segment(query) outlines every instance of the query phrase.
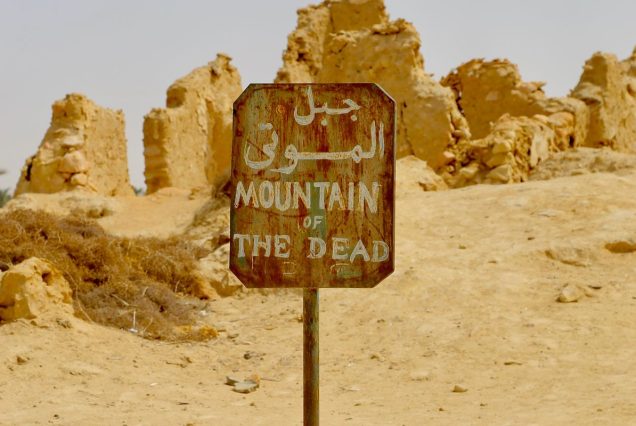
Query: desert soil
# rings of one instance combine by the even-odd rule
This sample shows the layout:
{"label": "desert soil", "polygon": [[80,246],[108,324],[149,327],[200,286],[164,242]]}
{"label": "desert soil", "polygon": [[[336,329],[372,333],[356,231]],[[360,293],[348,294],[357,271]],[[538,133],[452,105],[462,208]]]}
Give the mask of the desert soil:
{"label": "desert soil", "polygon": [[[325,425],[628,425],[636,423],[636,250],[636,206],[636,172],[617,174],[598,173],[504,186],[477,186],[442,192],[422,192],[417,185],[401,187],[397,203],[396,272],[374,289],[323,289],[320,294],[321,394],[321,423]],[[169,343],[144,340],[127,331],[108,328],[79,320],[37,326],[24,321],[0,325],[0,425],[298,425],[302,424],[302,299],[300,291],[274,291],[212,301],[201,315],[222,330],[218,339],[201,343]],[[224,384],[226,375],[246,376],[255,373],[261,377],[261,387],[252,394],[238,394]],[[578,302],[562,303],[555,301],[566,284],[581,293]],[[622,241],[623,253],[610,252],[605,245]]]}

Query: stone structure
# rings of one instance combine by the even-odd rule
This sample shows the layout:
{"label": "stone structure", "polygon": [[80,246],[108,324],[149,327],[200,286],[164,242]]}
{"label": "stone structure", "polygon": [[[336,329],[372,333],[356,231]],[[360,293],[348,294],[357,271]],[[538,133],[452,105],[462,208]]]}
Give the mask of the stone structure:
{"label": "stone structure", "polygon": [[396,101],[398,112],[398,157],[413,154],[426,161],[434,170],[443,167],[448,161],[447,147],[469,138],[468,126],[457,108],[452,91],[442,86],[424,71],[424,61],[420,53],[420,41],[418,33],[411,24],[403,20],[389,21],[382,0],[327,0],[320,4],[299,10],[297,28],[288,38],[288,45],[283,57],[283,65],[276,76],[276,82],[376,82],[386,90]]}
{"label": "stone structure", "polygon": [[69,94],[64,99],[53,103],[51,124],[36,154],[26,160],[16,190],[15,195],[28,192],[51,193],[79,188],[105,195],[130,195],[134,193],[129,181],[124,118],[123,112],[100,107],[83,95],[79,94]]}
{"label": "stone structure", "polygon": [[442,84],[452,88],[460,110],[468,122],[472,138],[484,138],[491,130],[491,125],[505,114],[515,117],[530,117],[536,114],[549,115],[554,113],[565,112],[573,116],[568,129],[571,137],[567,144],[571,147],[584,144],[587,132],[588,114],[584,103],[572,98],[548,98],[542,90],[543,82],[523,82],[517,66],[505,59],[497,59],[490,61],[475,59],[461,65],[442,80]]}
{"label": "stone structure", "polygon": [[588,107],[590,112],[589,131],[584,145],[592,147],[608,146],[616,150],[632,152],[636,151],[636,49],[631,57],[621,62],[612,54],[597,52],[586,62],[579,82],[570,95],[583,101]]}
{"label": "stone structure", "polygon": [[154,109],[144,118],[144,135],[145,177],[149,194],[164,187],[193,188],[219,185],[229,176],[232,129],[232,103],[242,91],[240,76],[236,68],[230,64],[231,58],[223,54],[219,54],[216,59],[207,65],[196,69],[170,86],[167,92],[166,109]]}

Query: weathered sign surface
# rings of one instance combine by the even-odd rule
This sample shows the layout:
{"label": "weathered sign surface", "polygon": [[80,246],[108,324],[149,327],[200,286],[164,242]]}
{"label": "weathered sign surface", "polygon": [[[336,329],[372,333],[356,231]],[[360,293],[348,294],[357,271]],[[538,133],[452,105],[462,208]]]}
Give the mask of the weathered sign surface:
{"label": "weathered sign surface", "polygon": [[231,223],[230,270],[248,287],[373,287],[394,271],[394,183],[395,161],[395,103],[379,86],[370,83],[352,84],[251,84],[234,103],[231,191]]}

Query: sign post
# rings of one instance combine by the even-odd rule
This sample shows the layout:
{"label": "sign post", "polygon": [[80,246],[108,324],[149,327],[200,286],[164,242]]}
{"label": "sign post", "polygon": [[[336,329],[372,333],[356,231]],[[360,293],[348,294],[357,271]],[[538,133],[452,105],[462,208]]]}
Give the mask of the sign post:
{"label": "sign post", "polygon": [[304,389],[303,393],[304,403],[304,426],[317,426],[319,423],[319,300],[318,289],[314,288],[305,288],[303,291],[303,330],[304,334],[303,361],[303,377]]}
{"label": "sign post", "polygon": [[251,84],[234,103],[231,187],[230,248],[230,269],[247,288],[303,288],[303,321],[304,425],[318,425],[319,376],[318,305],[318,288],[369,288],[375,286],[394,271],[394,237],[395,103],[378,85],[370,83],[343,84]]}

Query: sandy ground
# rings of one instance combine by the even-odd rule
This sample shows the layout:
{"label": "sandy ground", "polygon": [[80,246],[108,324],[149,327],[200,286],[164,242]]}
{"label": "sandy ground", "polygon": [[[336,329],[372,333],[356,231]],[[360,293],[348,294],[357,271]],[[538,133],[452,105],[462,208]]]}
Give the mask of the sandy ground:
{"label": "sandy ground", "polygon": [[[403,187],[398,198],[396,273],[374,289],[322,290],[320,295],[321,393],[321,423],[325,425],[636,425],[636,252],[612,253],[604,245],[619,240],[636,240],[636,174],[592,174],[505,186],[479,186],[437,193]],[[286,291],[213,301],[201,315],[224,331],[211,342],[175,344],[142,340],[131,333],[73,320],[70,328],[54,323],[47,327],[18,322],[0,326],[0,424],[5,425],[298,425],[302,423],[302,301],[299,291]],[[249,395],[235,393],[223,383],[227,374],[246,376],[252,372],[262,376],[261,388]],[[560,290],[567,284],[577,284],[589,293],[576,303],[556,303]],[[456,384],[464,387],[467,392],[452,392]]]}

